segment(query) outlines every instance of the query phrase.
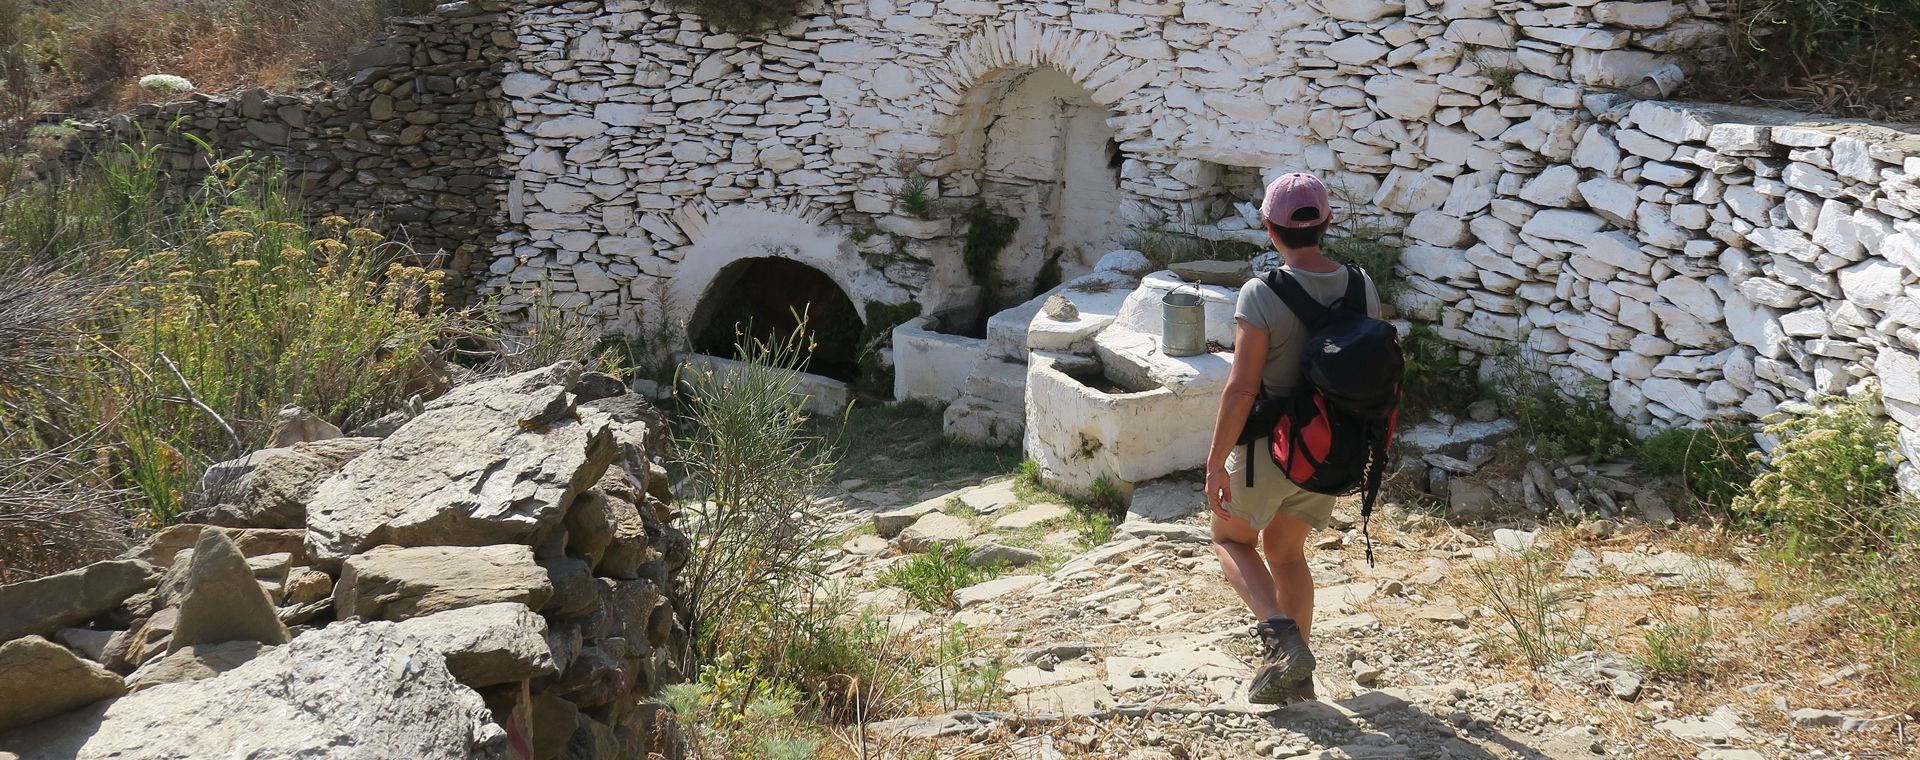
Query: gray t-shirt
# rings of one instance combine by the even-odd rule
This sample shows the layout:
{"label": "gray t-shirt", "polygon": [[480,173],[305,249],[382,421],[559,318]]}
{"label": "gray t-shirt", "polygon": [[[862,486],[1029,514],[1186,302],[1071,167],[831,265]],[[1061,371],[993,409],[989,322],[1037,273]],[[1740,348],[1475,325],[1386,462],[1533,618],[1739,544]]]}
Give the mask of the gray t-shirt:
{"label": "gray t-shirt", "polygon": [[[1235,318],[1268,331],[1269,344],[1262,376],[1264,390],[1271,395],[1287,395],[1298,382],[1300,357],[1307,334],[1301,323],[1280,297],[1257,276],[1242,286],[1236,303]],[[1349,269],[1343,266],[1332,272],[1318,273],[1282,266],[1282,270],[1292,275],[1310,295],[1323,304],[1331,305],[1345,294]],[[1374,283],[1367,276],[1365,287],[1368,313],[1377,319],[1381,314],[1380,299]]]}

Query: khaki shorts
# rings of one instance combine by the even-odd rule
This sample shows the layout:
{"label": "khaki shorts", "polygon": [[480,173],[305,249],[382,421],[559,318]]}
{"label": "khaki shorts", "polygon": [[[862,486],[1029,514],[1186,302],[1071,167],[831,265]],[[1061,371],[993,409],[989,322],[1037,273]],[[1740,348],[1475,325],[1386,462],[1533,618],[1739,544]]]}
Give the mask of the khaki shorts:
{"label": "khaki shorts", "polygon": [[1254,442],[1253,451],[1254,484],[1247,486],[1244,460],[1248,450],[1244,444],[1235,447],[1226,461],[1225,467],[1230,477],[1231,501],[1225,505],[1228,513],[1246,520],[1257,530],[1263,530],[1276,514],[1288,514],[1301,520],[1316,529],[1325,528],[1329,523],[1335,504],[1335,496],[1305,491],[1291,481],[1273,462],[1267,437]]}

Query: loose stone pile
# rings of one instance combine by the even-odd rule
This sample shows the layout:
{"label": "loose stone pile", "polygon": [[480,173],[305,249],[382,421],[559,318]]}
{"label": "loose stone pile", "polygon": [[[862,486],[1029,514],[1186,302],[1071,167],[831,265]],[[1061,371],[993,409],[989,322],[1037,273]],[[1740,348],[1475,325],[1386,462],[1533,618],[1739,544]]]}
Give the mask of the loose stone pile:
{"label": "loose stone pile", "polygon": [[677,677],[673,657],[687,637],[668,594],[689,547],[672,526],[663,463],[668,434],[660,414],[607,379],[563,365],[459,387],[432,401],[379,437],[336,437],[263,450],[210,470],[191,523],[168,527],[122,559],[0,588],[0,752],[28,758],[78,757],[589,758],[639,758],[663,746],[646,696]]}
{"label": "loose stone pile", "polygon": [[[498,158],[505,149],[501,126],[497,67],[510,53],[515,40],[505,30],[504,4],[486,1],[449,3],[429,17],[393,19],[384,40],[347,58],[348,80],[321,93],[294,95],[250,91],[214,97],[197,94],[181,102],[144,106],[104,122],[75,124],[80,132],[66,154],[70,165],[95,154],[117,152],[117,144],[144,139],[162,146],[161,156],[182,188],[197,184],[213,160],[237,157],[243,150],[278,163],[292,174],[312,211],[358,219],[377,213],[389,237],[409,241],[452,275],[448,289],[456,296],[472,295],[474,269],[486,269],[485,240],[492,235],[506,181]],[[188,133],[210,142],[218,153],[210,158],[185,137]]]}

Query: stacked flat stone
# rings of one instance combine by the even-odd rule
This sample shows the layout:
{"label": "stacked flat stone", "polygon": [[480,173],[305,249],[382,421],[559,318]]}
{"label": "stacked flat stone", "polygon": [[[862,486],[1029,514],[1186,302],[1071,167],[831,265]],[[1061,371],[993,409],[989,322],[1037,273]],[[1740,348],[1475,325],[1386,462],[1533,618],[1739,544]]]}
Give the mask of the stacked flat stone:
{"label": "stacked flat stone", "polygon": [[[675,653],[684,651],[688,636],[671,594],[688,554],[687,540],[669,524],[665,419],[643,401],[568,363],[533,372],[457,387],[384,436],[293,443],[221,465],[210,472],[194,516],[218,523],[172,525],[120,560],[0,588],[0,662],[11,665],[0,693],[0,753],[42,756],[282,756],[296,750],[324,757],[359,757],[369,736],[409,758],[639,758],[668,747],[646,698],[677,678]],[[283,502],[299,493],[298,510]]]}

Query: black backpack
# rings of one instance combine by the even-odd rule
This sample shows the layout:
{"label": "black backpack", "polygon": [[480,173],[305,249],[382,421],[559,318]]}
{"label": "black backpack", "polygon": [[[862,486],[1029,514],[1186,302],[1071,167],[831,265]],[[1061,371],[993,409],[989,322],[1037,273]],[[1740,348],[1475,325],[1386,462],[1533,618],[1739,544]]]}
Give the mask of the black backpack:
{"label": "black backpack", "polygon": [[[1300,383],[1290,397],[1263,397],[1257,401],[1242,437],[1251,459],[1253,442],[1264,435],[1270,437],[1270,454],[1275,465],[1303,490],[1339,496],[1364,490],[1362,516],[1368,562],[1373,561],[1368,522],[1380,487],[1400,403],[1404,361],[1395,327],[1368,314],[1365,274],[1349,263],[1346,293],[1331,306],[1321,304],[1284,270],[1273,269],[1261,278],[1281,299],[1309,332],[1300,361]],[[1252,485],[1252,468],[1248,467],[1247,482]]]}

